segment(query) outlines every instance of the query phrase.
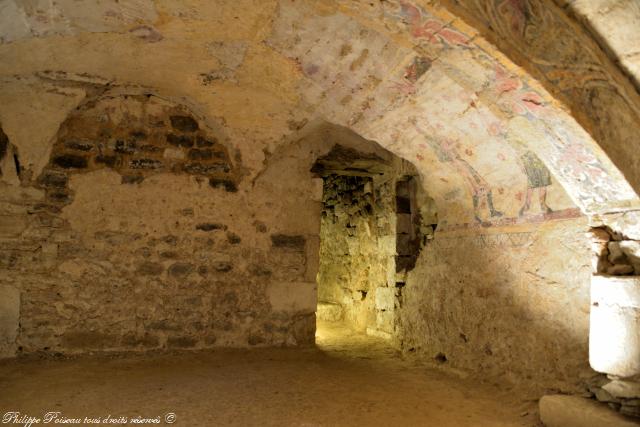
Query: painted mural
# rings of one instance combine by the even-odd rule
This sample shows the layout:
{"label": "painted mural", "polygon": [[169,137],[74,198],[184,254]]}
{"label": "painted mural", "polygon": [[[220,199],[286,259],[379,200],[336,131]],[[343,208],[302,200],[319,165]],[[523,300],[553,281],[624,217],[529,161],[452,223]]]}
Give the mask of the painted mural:
{"label": "painted mural", "polygon": [[[636,199],[635,194],[586,132],[536,83],[522,76],[522,72],[443,9],[427,9],[406,0],[391,0],[373,4],[368,15],[348,1],[338,0],[340,7],[323,9],[324,15],[310,19],[303,9],[282,3],[274,32],[267,41],[268,45],[297,63],[304,78],[306,102],[320,104],[317,112],[329,121],[347,126],[416,165],[433,191],[448,228],[497,227],[572,218],[601,206]],[[512,13],[511,24],[517,31],[528,31],[518,14],[519,2],[504,3],[505,13]],[[314,1],[302,1],[310,9],[322,7]],[[290,28],[306,28],[293,39]]]}
{"label": "painted mural", "polygon": [[[508,128],[511,119],[524,117],[542,138],[524,145],[515,143],[520,165],[527,178],[527,189],[524,193],[524,201],[518,216],[525,216],[532,206],[532,199],[536,194],[541,210],[548,214],[554,213],[547,203],[548,188],[552,185],[550,166],[561,183],[570,187],[574,201],[579,205],[587,208],[604,204],[611,200],[636,200],[636,195],[611,163],[603,164],[603,155],[583,129],[566,114],[562,114],[544,98],[549,96],[531,87],[526,80],[510,72],[485,50],[470,43],[470,37],[447,26],[421,7],[400,0],[396,5],[395,12],[387,15],[400,20],[410,35],[420,44],[440,44],[444,49],[463,46],[475,50],[473,58],[492,70],[486,74],[482,90],[493,98],[504,114],[495,121],[485,124],[497,129]],[[509,21],[511,30],[521,33],[526,32],[528,8],[525,0],[507,0],[500,3],[499,9]],[[402,90],[404,95],[415,95],[419,84],[429,85],[428,81],[418,82],[415,63],[426,62],[423,57],[417,56],[412,64],[405,68],[402,84],[395,83],[395,87]],[[472,188],[474,211],[477,215],[478,186],[492,199],[483,178],[472,168],[460,164],[457,169],[471,179],[465,179],[469,183],[473,182]],[[494,203],[488,199],[492,219],[496,217]],[[465,74],[465,67],[458,67],[454,74]],[[470,105],[474,106],[475,100],[463,92],[462,97],[470,97]],[[437,58],[438,62],[447,62],[444,54]],[[442,123],[451,122],[451,116],[443,117]],[[489,130],[490,134],[500,134],[501,130]],[[430,68],[436,59],[428,57]],[[444,141],[438,150],[451,143]],[[521,141],[532,140],[519,135]]]}
{"label": "painted mural", "polygon": [[450,27],[445,23],[438,19],[425,13],[424,9],[405,1],[399,1],[400,8],[391,11],[390,15],[400,19],[408,25],[411,36],[417,39],[433,45],[441,45],[445,47],[452,46],[468,46],[470,39],[467,35]]}
{"label": "painted mural", "polygon": [[[551,91],[575,112],[580,122],[607,151],[614,162],[622,168],[630,181],[637,188],[640,181],[640,172],[631,161],[635,153],[634,145],[628,142],[636,140],[640,130],[640,96],[627,77],[620,72],[619,68],[590,36],[588,28],[583,28],[567,19],[566,12],[570,15],[575,6],[570,4],[563,8],[558,7],[558,2],[550,0],[487,0],[449,1],[442,2],[462,15],[466,15],[477,28],[497,36],[499,47],[512,55]],[[629,193],[614,195],[619,201],[628,198]]]}
{"label": "painted mural", "polygon": [[[448,222],[440,229],[446,231],[479,227],[487,228],[574,218],[581,216],[580,210],[575,207],[568,198],[559,184],[553,181],[551,173],[537,155],[522,145],[509,143],[505,134],[493,139],[503,146],[503,150],[495,153],[495,157],[504,163],[515,163],[518,168],[510,168],[509,180],[522,183],[521,189],[509,195],[503,184],[492,179],[495,174],[482,174],[472,163],[478,161],[474,151],[484,147],[467,145],[459,139],[453,139],[439,135],[436,127],[419,123],[419,119],[415,118],[408,119],[424,142],[420,146],[432,152],[437,161],[445,167],[449,167],[462,177],[465,191],[452,194],[452,198],[470,198],[472,207],[473,221]],[[548,200],[548,193],[553,193],[553,203]],[[500,194],[499,201],[494,196],[495,192]],[[418,160],[424,160],[424,155],[419,155]],[[513,153],[508,156],[503,153]]]}

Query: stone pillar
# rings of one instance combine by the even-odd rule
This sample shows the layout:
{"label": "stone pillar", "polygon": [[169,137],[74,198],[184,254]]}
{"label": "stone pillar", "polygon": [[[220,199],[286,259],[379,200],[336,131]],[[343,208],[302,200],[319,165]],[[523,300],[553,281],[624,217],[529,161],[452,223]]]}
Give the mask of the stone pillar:
{"label": "stone pillar", "polygon": [[591,302],[589,348],[589,359],[591,368],[605,375],[590,380],[589,389],[594,394],[595,398],[626,415],[640,417],[640,217],[637,212],[630,211],[600,216],[592,220],[592,241],[594,274],[591,281]]}
{"label": "stone pillar", "polygon": [[591,283],[591,306],[589,352],[590,363],[593,369],[600,372],[625,378],[640,375],[640,276],[593,276]]}

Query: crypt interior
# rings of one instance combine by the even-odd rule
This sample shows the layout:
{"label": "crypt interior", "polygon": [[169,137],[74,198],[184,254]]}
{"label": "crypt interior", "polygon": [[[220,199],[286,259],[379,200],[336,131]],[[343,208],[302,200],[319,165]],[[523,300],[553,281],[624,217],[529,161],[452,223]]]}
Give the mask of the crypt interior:
{"label": "crypt interior", "polygon": [[612,427],[640,425],[640,4],[634,0],[50,0],[0,0],[0,419],[6,425],[67,424],[131,425],[144,423],[204,426],[489,426]]}

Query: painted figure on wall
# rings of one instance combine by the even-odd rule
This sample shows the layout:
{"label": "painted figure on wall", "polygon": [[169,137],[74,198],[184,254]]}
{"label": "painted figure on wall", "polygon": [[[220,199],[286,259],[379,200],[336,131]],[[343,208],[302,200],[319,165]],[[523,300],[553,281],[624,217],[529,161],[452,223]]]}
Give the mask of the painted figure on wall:
{"label": "painted figure on wall", "polygon": [[468,46],[469,42],[469,38],[464,34],[454,29],[447,26],[446,23],[429,15],[421,8],[413,4],[406,1],[399,1],[400,9],[397,15],[404,23],[408,25],[412,36],[417,39],[424,40],[428,43],[434,45],[457,46]]}
{"label": "painted figure on wall", "polygon": [[520,157],[524,171],[527,177],[527,189],[524,204],[519,211],[519,216],[521,217],[530,210],[533,194],[537,189],[540,210],[547,214],[554,212],[546,203],[547,187],[552,185],[550,172],[536,154],[531,151],[526,151]]}
{"label": "painted figure on wall", "polygon": [[439,160],[446,163],[450,163],[454,168],[465,180],[470,191],[471,191],[475,220],[481,224],[485,225],[487,221],[483,221],[480,216],[480,206],[481,202],[486,196],[487,205],[491,218],[498,218],[503,216],[503,213],[497,210],[494,205],[492,188],[484,178],[465,160],[460,155],[456,147],[456,141],[449,139],[444,139],[441,141],[426,139],[430,146],[434,149]]}
{"label": "painted figure on wall", "polygon": [[461,156],[457,148],[458,142],[449,138],[435,138],[429,137],[427,132],[418,125],[416,119],[413,118],[408,121],[413,124],[417,131],[424,136],[427,144],[434,150],[439,161],[450,164],[464,179],[471,193],[475,220],[483,226],[489,226],[490,222],[482,220],[480,213],[481,203],[485,197],[491,219],[503,217],[503,212],[496,209],[494,205],[492,188],[488,182],[465,160]]}
{"label": "painted figure on wall", "polygon": [[432,62],[428,57],[418,56],[413,58],[412,62],[405,68],[402,81],[398,83],[393,83],[393,87],[404,95],[406,96],[415,94],[417,81],[430,69]]}

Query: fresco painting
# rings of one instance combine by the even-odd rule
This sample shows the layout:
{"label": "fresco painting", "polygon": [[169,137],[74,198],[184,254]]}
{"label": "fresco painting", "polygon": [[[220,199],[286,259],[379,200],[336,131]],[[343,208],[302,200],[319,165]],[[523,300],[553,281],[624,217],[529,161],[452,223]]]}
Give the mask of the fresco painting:
{"label": "fresco painting", "polygon": [[526,192],[525,202],[519,212],[520,217],[530,210],[534,191],[538,191],[538,198],[541,210],[548,214],[554,212],[547,204],[546,200],[547,192],[547,188],[552,185],[551,176],[550,172],[536,154],[531,151],[527,151],[520,157],[524,171],[527,177],[528,186]]}
{"label": "fresco painting", "polygon": [[[495,208],[493,200],[493,191],[490,185],[485,178],[481,176],[474,167],[462,157],[459,152],[461,145],[458,141],[446,138],[441,139],[429,138],[425,138],[425,142],[435,151],[437,157],[440,162],[450,164],[453,169],[463,177],[471,195],[473,206],[474,217],[477,222],[484,225],[488,224],[486,220],[481,219],[479,210],[481,199],[486,199],[486,203],[488,207],[491,218],[499,218],[503,216],[503,213]],[[425,131],[419,127],[415,120],[413,124],[421,135],[425,135]]]}
{"label": "fresco painting", "polygon": [[[384,26],[369,26],[366,16],[355,13],[351,16],[327,14],[321,18],[307,19],[300,8],[282,7],[274,31],[267,41],[268,46],[284,54],[301,67],[306,91],[305,102],[320,104],[316,112],[329,121],[350,127],[364,137],[376,141],[396,154],[421,164],[428,169],[429,178],[449,197],[441,202],[449,212],[450,226],[489,227],[575,217],[599,204],[635,199],[635,194],[585,131],[534,82],[520,76],[519,70],[498,59],[490,45],[476,42],[475,36],[444,11],[434,7],[434,14],[408,1],[390,0],[371,9],[385,20]],[[534,31],[519,1],[501,1],[502,9],[515,31]],[[291,39],[290,28],[302,28],[326,38],[306,37]],[[439,181],[438,165],[456,172],[455,182]],[[378,33],[391,32],[401,42],[393,43]],[[413,120],[423,129],[419,133],[408,120]],[[317,3],[306,1],[307,8],[317,7]],[[407,127],[413,128],[413,135],[406,135]],[[345,2],[341,7],[348,8],[351,3]]]}
{"label": "fresco painting", "polygon": [[525,33],[527,22],[527,17],[530,13],[528,9],[526,0],[505,0],[500,2],[497,8],[501,16],[503,16],[508,23],[512,33],[523,36]]}
{"label": "fresco painting", "polygon": [[[601,204],[613,199],[628,203],[637,197],[614,166],[601,155],[599,148],[569,115],[564,113],[547,101],[548,95],[530,85],[527,80],[510,71],[482,47],[472,43],[472,38],[422,8],[407,1],[389,2],[392,12],[386,13],[389,17],[398,21],[416,42],[418,47],[440,47],[438,51],[427,50],[430,63],[428,80],[435,68],[449,66],[448,73],[465,86],[467,82],[477,85],[477,80],[486,77],[475,75],[463,76],[468,64],[479,62],[490,70],[482,88],[499,106],[505,116],[502,121],[508,122],[522,116],[544,135],[535,146],[519,154],[522,169],[527,177],[528,187],[523,193],[522,216],[526,216],[536,196],[543,211],[552,214],[554,210],[547,205],[547,198],[551,174],[549,167],[562,184],[576,190],[572,197],[577,204],[587,211],[594,210]],[[505,0],[496,3],[496,10],[502,18],[501,23],[508,26],[510,32],[526,37],[537,31],[529,15],[540,10],[531,11],[528,2],[521,0]],[[396,83],[396,88],[406,96],[420,96],[420,85],[430,85],[423,77],[420,82],[415,81],[415,68],[413,64],[405,68],[402,83]],[[551,135],[549,129],[564,129],[568,131],[566,135]],[[460,62],[464,53],[468,52],[464,67],[457,67],[454,62]],[[473,87],[465,87],[469,99],[477,89]],[[451,102],[451,90],[443,101]],[[435,122],[435,116],[429,115],[430,121]],[[451,116],[441,119],[451,122]],[[503,123],[504,128],[510,127],[509,123]],[[488,131],[495,134],[500,132],[495,130]],[[496,127],[495,121],[488,126]],[[465,126],[458,124],[458,129]]]}
{"label": "fresco painting", "polygon": [[409,26],[410,33],[414,38],[425,41],[427,44],[442,46],[468,46],[470,40],[468,36],[454,29],[449,27],[443,22],[427,13],[425,10],[418,6],[405,1],[399,1],[400,9],[391,15],[400,19]]}
{"label": "fresco painting", "polygon": [[[463,191],[453,191],[449,193],[452,198],[469,198],[473,208],[473,218],[472,222],[448,223],[441,229],[452,230],[479,227],[497,227],[580,217],[580,211],[570,201],[560,186],[554,182],[550,172],[537,155],[522,145],[515,147],[507,141],[502,133],[496,139],[510,155],[502,152],[485,154],[494,154],[505,163],[516,162],[515,167],[505,167],[491,176],[522,182],[523,187],[521,191],[515,194],[504,195],[498,200],[494,194],[502,192],[502,185],[496,180],[481,172],[474,164],[479,161],[474,151],[484,148],[489,149],[496,147],[485,142],[479,147],[463,142],[463,138],[455,139],[441,136],[438,126],[434,126],[425,120],[414,117],[407,120],[416,131],[421,141],[419,147],[432,153],[434,158],[445,167],[453,168],[458,175],[462,177]],[[554,202],[558,205],[553,207],[547,199],[549,192],[555,192]],[[520,179],[513,176],[514,170],[521,175]]]}

